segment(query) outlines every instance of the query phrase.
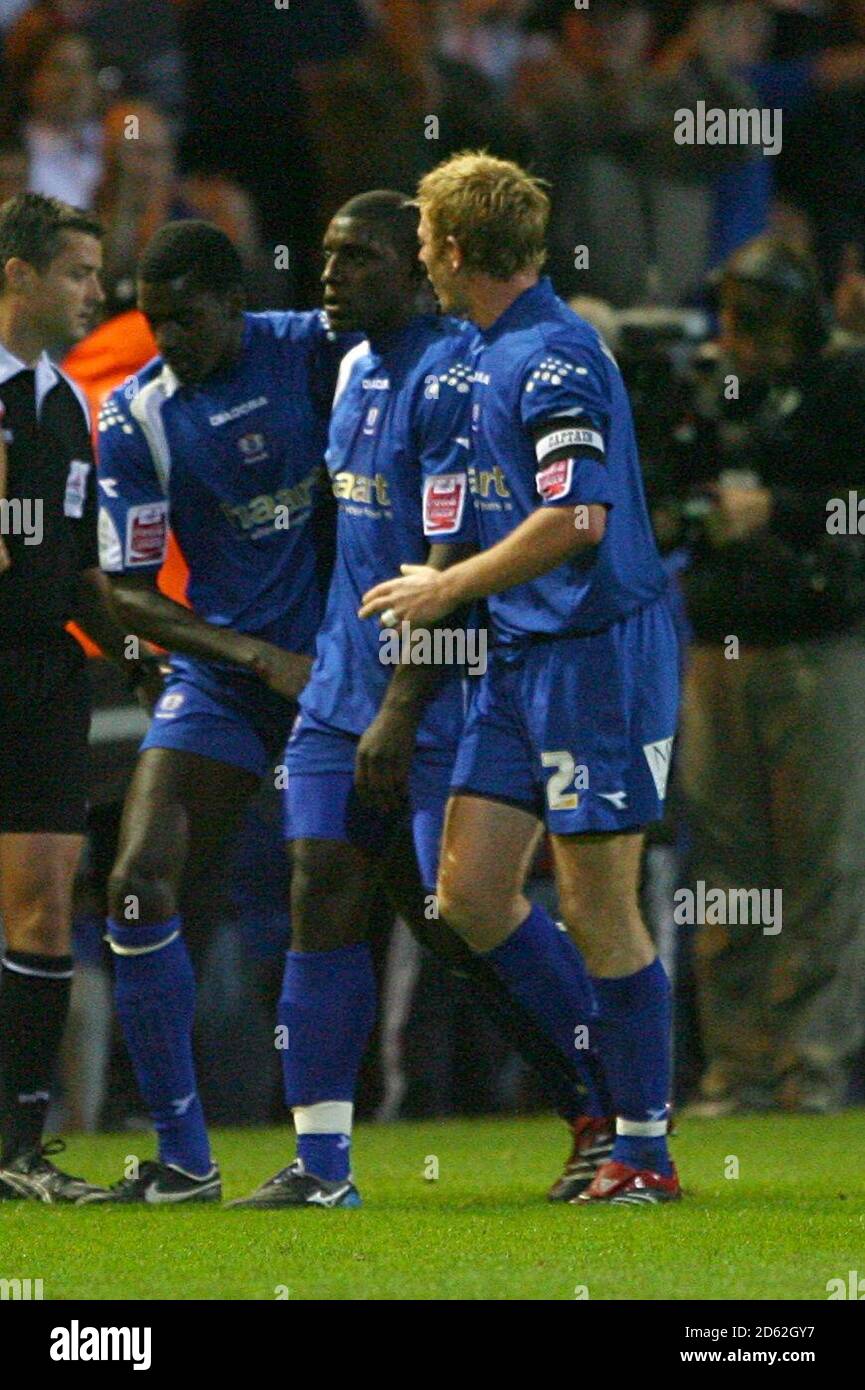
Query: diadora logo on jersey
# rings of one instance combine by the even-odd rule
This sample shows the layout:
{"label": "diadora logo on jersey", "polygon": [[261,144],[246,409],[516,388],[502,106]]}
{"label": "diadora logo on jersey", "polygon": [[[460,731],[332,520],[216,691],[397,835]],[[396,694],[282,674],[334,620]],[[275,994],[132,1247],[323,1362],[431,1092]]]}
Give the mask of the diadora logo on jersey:
{"label": "diadora logo on jersey", "polygon": [[477,469],[474,465],[470,465],[468,472],[470,490],[474,496],[486,499],[490,496],[491,489],[499,498],[506,499],[512,496],[500,466],[496,464],[492,470]]}
{"label": "diadora logo on jersey", "polygon": [[367,413],[363,431],[364,435],[370,436],[374,434],[376,424],[379,417],[380,411],[378,407],[371,407]]}
{"label": "diadora logo on jersey", "polygon": [[564,359],[548,356],[541,361],[532,373],[526,385],[525,390],[531,393],[540,383],[548,383],[552,385],[561,385],[570,377],[574,375],[584,376],[588,374],[588,369],[569,362]]}
{"label": "diadora logo on jersey", "polygon": [[109,397],[104,403],[99,413],[97,425],[99,431],[104,432],[116,425],[120,425],[124,433],[130,434],[134,433],[134,427],[115,401]]}
{"label": "diadora logo on jersey", "polygon": [[536,484],[537,490],[545,502],[552,502],[567,496],[571,488],[575,461],[573,458],[555,460],[536,473]]}
{"label": "diadora logo on jersey", "polygon": [[296,485],[279,489],[273,494],[260,494],[246,502],[233,505],[222,503],[222,510],[229,520],[242,531],[247,532],[258,527],[274,530],[290,529],[313,505],[315,489],[325,476],[323,468],[318,466]]}
{"label": "diadora logo on jersey", "polygon": [[438,382],[455,388],[458,393],[464,394],[469,392],[471,388],[471,383],[474,378],[474,374],[471,367],[463,363],[455,363],[438,376]]}
{"label": "diadora logo on jersey", "polygon": [[260,433],[249,433],[240,437],[236,443],[245,463],[255,463],[267,459],[268,453],[264,435]]}
{"label": "diadora logo on jersey", "polygon": [[231,422],[268,404],[268,397],[260,396],[237,405],[229,410],[215,413],[209,417],[209,424],[213,427],[218,427]]}
{"label": "diadora logo on jersey", "polygon": [[390,380],[386,377],[381,378],[371,378],[362,380],[362,390],[390,390]]}
{"label": "diadora logo on jersey", "polygon": [[391,506],[387,478],[379,472],[373,477],[366,475],[352,473],[348,471],[341,471],[334,475],[332,484],[334,496],[338,499],[363,503],[368,505],[373,504],[383,507]]}
{"label": "diadora logo on jersey", "polygon": [[468,486],[467,475],[459,473],[429,478],[425,481],[423,499],[424,532],[427,537],[454,535],[460,529]]}

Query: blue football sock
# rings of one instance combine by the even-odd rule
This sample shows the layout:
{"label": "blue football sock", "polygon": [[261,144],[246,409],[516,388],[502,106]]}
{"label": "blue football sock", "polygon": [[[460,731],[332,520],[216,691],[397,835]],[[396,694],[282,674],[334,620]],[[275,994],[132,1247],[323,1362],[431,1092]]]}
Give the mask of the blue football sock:
{"label": "blue football sock", "polygon": [[[590,1045],[597,1011],[591,983],[580,954],[566,933],[558,928],[551,917],[537,905],[533,905],[528,917],[505,941],[488,953],[487,957],[496,967],[512,994],[560,1049],[574,1068],[586,1089],[586,1114],[599,1117],[612,1113],[597,1049]],[[588,1028],[588,1035],[578,1032],[578,1028]]]}
{"label": "blue football sock", "polygon": [[671,986],[659,958],[635,974],[618,978],[593,977],[592,982],[599,1002],[601,1039],[605,1068],[617,1116],[617,1133],[612,1156],[616,1161],[668,1175],[672,1170],[666,1139],[667,1105],[671,1081]]}
{"label": "blue football sock", "polygon": [[141,1092],[155,1123],[161,1162],[171,1163],[198,1177],[210,1171],[212,1164],[203,1111],[197,1090],[192,1043],[196,983],[190,959],[180,931],[181,918],[174,916],[156,925],[131,927],[108,918],[108,933],[114,957],[116,1007]]}
{"label": "blue football sock", "polygon": [[309,1172],[336,1182],[348,1176],[351,1167],[350,1114],[341,1105],[338,1111],[349,1118],[336,1121],[333,1132],[309,1132],[307,1110],[327,1102],[353,1102],[359,1066],[375,1019],[377,990],[369,946],[366,942],[329,951],[317,952],[288,951],[278,1012],[278,1022],[287,1029],[282,1057],[286,1104],[295,1111],[299,1155]]}

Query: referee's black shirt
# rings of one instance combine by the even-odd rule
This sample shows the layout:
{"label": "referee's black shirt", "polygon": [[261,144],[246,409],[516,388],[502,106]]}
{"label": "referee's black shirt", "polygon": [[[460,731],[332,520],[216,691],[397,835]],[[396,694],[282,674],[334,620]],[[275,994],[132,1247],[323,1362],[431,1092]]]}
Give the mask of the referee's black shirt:
{"label": "referee's black shirt", "polygon": [[[29,368],[0,344],[0,409],[8,459],[7,499],[12,506],[0,510],[0,522],[12,566],[0,575],[0,651],[49,646],[58,640],[72,611],[77,575],[81,570],[98,566],[96,484],[87,408],[76,388],[43,354],[34,368]],[[38,543],[27,543],[29,536],[9,530],[20,519],[38,535],[34,522],[42,529]],[[15,501],[23,504],[16,515]]]}

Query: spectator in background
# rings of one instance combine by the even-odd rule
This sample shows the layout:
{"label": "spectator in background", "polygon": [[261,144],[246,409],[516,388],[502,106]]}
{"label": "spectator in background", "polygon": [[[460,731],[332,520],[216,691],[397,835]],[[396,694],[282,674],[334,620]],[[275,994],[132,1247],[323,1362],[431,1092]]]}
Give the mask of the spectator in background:
{"label": "spectator in background", "polygon": [[[301,84],[302,75],[313,68],[320,73],[358,47],[368,28],[356,0],[303,0],[287,10],[253,0],[187,0],[179,9],[188,93],[182,160],[184,167],[232,177],[253,196],[268,246],[287,245],[298,304],[305,308],[320,303],[320,230],[330,211],[322,208],[320,176],[310,141],[308,100]],[[343,124],[339,140],[348,138]],[[395,173],[384,182],[394,183]]]}
{"label": "spectator in background", "polygon": [[682,303],[700,284],[707,261],[713,202],[712,181],[724,164],[747,158],[749,151],[721,146],[681,145],[674,142],[675,112],[700,100],[724,108],[753,105],[750,89],[734,76],[726,62],[716,60],[710,42],[666,47],[653,62],[654,21],[650,8],[637,0],[594,0],[588,10],[575,10],[570,0],[535,0],[525,22],[532,41],[519,67],[513,93],[514,106],[535,137],[538,170],[553,183],[550,272],[561,294],[597,294],[619,307],[646,300]]}
{"label": "spectator in background", "polygon": [[78,208],[91,209],[102,166],[102,139],[95,57],[90,41],[82,34],[58,24],[54,13],[42,8],[25,13],[6,38],[3,107],[5,129],[20,130],[28,156],[28,190],[56,197]]}
{"label": "spectator in background", "polygon": [[478,70],[503,93],[507,91],[526,44],[526,35],[519,22],[531,0],[444,0],[442,8],[440,51],[447,58]]}
{"label": "spectator in background", "polygon": [[378,25],[357,51],[341,61],[310,73],[308,84],[311,100],[313,141],[322,173],[324,209],[334,209],[362,190],[383,186],[414,187],[422,175],[449,154],[463,148],[483,147],[502,157],[526,158],[528,145],[492,84],[477,68],[443,55],[438,46],[440,20],[444,14],[441,0],[377,0]]}
{"label": "spectator in background", "polygon": [[261,244],[251,199],[239,186],[225,176],[200,174],[180,178],[177,167],[175,144],[168,121],[152,104],[133,101],[119,103],[107,112],[104,129],[104,174],[96,195],[96,206],[105,229],[103,282],[108,296],[109,312],[121,312],[135,305],[136,271],[141,249],[164,222],[190,217],[201,218],[217,224],[237,246],[244,264],[250,308],[280,307],[288,302],[289,292],[285,273],[277,270]]}
{"label": "spectator in background", "polygon": [[[690,844],[690,901],[678,921],[694,923],[702,884],[705,908],[697,922],[696,967],[706,1067],[702,1079],[703,1112],[714,1116],[742,1109],[829,1110],[845,1101],[848,1062],[860,1047],[865,1029],[865,768],[861,730],[862,691],[865,686],[865,541],[847,519],[848,493],[861,483],[861,443],[865,430],[865,351],[839,350],[830,336],[815,266],[801,253],[768,236],[747,244],[725,264],[720,281],[720,338],[702,357],[669,438],[669,492],[678,502],[692,561],[685,577],[688,612],[694,631],[685,680],[678,766]],[[732,892],[760,890],[760,913],[735,901]]]}

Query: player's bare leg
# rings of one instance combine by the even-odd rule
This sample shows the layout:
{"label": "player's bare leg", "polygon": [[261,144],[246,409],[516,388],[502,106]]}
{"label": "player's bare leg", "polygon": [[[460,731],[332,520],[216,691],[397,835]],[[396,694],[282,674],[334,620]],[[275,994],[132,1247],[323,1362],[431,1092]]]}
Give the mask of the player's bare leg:
{"label": "player's bare leg", "polygon": [[67,1017],[72,972],[71,939],[72,889],[85,837],[75,834],[37,833],[7,833],[0,836],[0,905],[6,942],[0,998],[0,1036],[3,1042],[4,1088],[2,1111],[2,1157],[0,1161],[0,1197],[27,1197],[45,1201],[76,1201],[100,1189],[61,1173],[42,1154],[42,1136],[56,1061]]}
{"label": "player's bare leg", "polygon": [[219,862],[260,779],[251,772],[184,749],[153,747],[140,755],[124,807],[117,858],[109,880],[109,937],[114,954],[117,1008],[143,1096],[154,1118],[159,1138],[159,1164],[143,1164],[112,1190],[112,1200],[162,1202],[219,1200],[219,1173],[212,1161],[195,1076],[192,1043],[195,991],[194,973],[182,932],[181,899],[184,874],[193,864],[198,877]]}

